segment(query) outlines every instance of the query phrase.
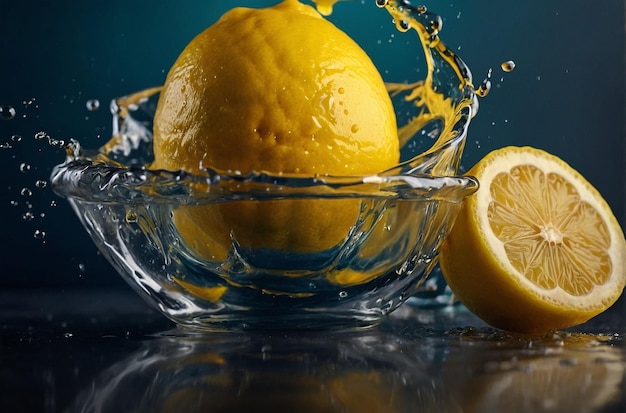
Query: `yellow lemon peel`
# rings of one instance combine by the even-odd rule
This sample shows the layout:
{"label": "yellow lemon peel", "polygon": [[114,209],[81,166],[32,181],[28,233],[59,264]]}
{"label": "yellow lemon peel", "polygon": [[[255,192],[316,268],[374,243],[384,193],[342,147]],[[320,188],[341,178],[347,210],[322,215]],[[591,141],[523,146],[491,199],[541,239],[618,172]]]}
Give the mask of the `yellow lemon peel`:
{"label": "yellow lemon peel", "polygon": [[[394,109],[382,78],[365,52],[347,35],[324,18],[313,8],[292,0],[287,0],[273,7],[261,9],[235,8],[191,41],[171,68],[160,96],[154,122],[154,168],[185,171],[200,174],[208,167],[224,172],[237,173],[266,172],[312,176],[316,174],[361,175],[377,173],[396,165],[399,160],[399,145]],[[317,200],[245,201],[236,203],[182,207],[174,211],[173,221],[186,244],[201,258],[216,261],[223,260],[234,242],[246,248],[266,248],[301,253],[320,252],[342,243],[360,215],[360,200]]]}

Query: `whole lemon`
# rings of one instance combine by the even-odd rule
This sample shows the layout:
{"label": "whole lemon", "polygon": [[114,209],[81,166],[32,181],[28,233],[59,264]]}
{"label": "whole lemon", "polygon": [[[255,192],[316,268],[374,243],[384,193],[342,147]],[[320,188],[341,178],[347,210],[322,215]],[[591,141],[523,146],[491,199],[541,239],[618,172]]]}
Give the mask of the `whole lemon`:
{"label": "whole lemon", "polygon": [[[399,147],[394,109],[382,78],[369,57],[350,37],[324,18],[313,8],[292,0],[287,0],[275,6],[263,9],[233,8],[189,43],[171,68],[160,96],[154,120],[154,167],[200,174],[206,167],[233,173],[269,172],[275,174],[330,175],[359,175],[376,173],[396,165],[399,160]],[[302,200],[243,201],[235,203],[179,207],[174,213],[174,222],[183,240],[202,258],[223,260],[233,241],[245,247],[276,249],[300,253],[319,252],[341,243],[359,216],[360,201],[355,199]]]}

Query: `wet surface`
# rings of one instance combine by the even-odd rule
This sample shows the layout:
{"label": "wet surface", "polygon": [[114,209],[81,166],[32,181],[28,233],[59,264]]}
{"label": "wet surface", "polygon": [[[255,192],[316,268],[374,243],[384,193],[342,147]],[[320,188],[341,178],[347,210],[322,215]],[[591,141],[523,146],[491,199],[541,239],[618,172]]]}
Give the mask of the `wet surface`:
{"label": "wet surface", "polygon": [[[98,253],[68,205],[39,183],[65,155],[57,144],[42,150],[43,135],[64,141],[74,136],[88,147],[99,147],[111,134],[107,104],[113,98],[160,83],[182,47],[231,4],[223,2],[189,1],[182,8],[151,1],[93,3],[76,1],[71,7],[56,7],[50,2],[23,0],[4,3],[0,14],[4,81],[0,105],[0,162],[3,204],[0,303],[0,412],[151,411],[204,411],[527,412],[626,412],[626,299],[617,307],[569,333],[535,337],[512,335],[492,330],[460,307],[416,311],[404,306],[379,328],[359,333],[205,335],[201,337],[185,337],[129,289]],[[624,101],[623,79],[624,73],[624,1],[608,0],[591,9],[588,1],[532,2],[475,0],[431,5],[445,17],[445,41],[460,52],[475,73],[477,82],[494,67],[493,88],[472,124],[471,137],[465,149],[462,170],[466,170],[489,151],[507,145],[532,145],[560,156],[577,169],[606,196],[621,224],[625,223],[623,127]],[[401,39],[359,27],[365,20],[349,18],[359,40],[375,47],[405,46]],[[399,83],[406,79],[404,59],[390,59],[380,52],[381,70]],[[498,62],[511,58],[518,67],[504,77]],[[341,2],[334,13],[351,12],[354,2]],[[66,290],[31,291],[32,286],[62,288]]]}
{"label": "wet surface", "polygon": [[419,310],[405,304],[378,328],[355,332],[294,332],[185,334],[142,302],[132,291],[12,291],[0,293],[0,412],[234,411],[399,412],[431,411],[436,412],[532,412],[545,411],[622,412],[626,406],[626,326],[623,302],[590,322],[575,329],[535,337],[507,333],[489,328],[459,305]]}

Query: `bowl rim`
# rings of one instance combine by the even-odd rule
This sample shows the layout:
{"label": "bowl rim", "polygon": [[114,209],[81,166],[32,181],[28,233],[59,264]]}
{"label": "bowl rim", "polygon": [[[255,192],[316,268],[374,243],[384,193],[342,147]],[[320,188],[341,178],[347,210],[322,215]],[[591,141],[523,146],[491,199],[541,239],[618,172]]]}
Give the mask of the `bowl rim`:
{"label": "bowl rim", "polygon": [[480,185],[474,176],[435,176],[417,171],[409,165],[400,165],[378,174],[348,176],[326,175],[279,174],[263,171],[244,174],[205,168],[206,175],[192,174],[182,170],[174,171],[154,169],[139,165],[126,166],[103,161],[102,156],[97,154],[93,157],[70,159],[54,167],[51,177],[52,188],[58,195],[87,202],[112,203],[154,203],[197,204],[246,200],[313,199],[359,198],[380,199],[430,200],[460,202],[477,190]]}

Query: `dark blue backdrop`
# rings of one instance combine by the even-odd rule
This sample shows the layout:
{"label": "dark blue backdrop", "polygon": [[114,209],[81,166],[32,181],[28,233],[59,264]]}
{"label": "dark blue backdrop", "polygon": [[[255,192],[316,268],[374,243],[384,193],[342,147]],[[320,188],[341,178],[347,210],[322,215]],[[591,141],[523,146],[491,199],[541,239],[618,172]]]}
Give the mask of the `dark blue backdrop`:
{"label": "dark blue backdrop", "polygon": [[[20,287],[71,288],[76,287],[127,288],[105,260],[100,256],[66,202],[53,194],[49,187],[39,188],[35,182],[47,179],[53,165],[62,161],[65,155],[32,138],[41,130],[58,139],[78,138],[84,146],[98,147],[111,133],[108,103],[112,98],[163,83],[167,70],[189,39],[213,22],[228,7],[246,2],[224,1],[221,7],[212,0],[190,0],[168,3],[145,0],[96,2],[23,0],[3,3],[0,14],[0,105],[12,105],[17,113],[13,120],[0,120],[0,240],[0,288]],[[533,145],[557,154],[583,173],[605,196],[622,224],[626,224],[624,146],[625,126],[624,1],[604,0],[593,5],[584,0],[525,1],[507,0],[440,1],[423,2],[444,17],[443,39],[466,60],[478,84],[490,68],[494,68],[494,87],[492,93],[482,101],[479,114],[472,124],[463,165],[466,169],[491,150],[506,145]],[[416,50],[406,47],[406,57],[388,57],[383,46],[390,43],[402,50],[405,38],[371,20],[389,18],[374,6],[374,0],[338,3],[335,17],[352,35],[372,49],[372,56],[385,70],[397,77],[411,63]],[[514,72],[506,75],[498,68],[501,62],[511,59],[518,65]],[[97,98],[101,105],[98,111],[87,111],[86,101]],[[246,1],[251,5],[267,5],[276,1]],[[33,236],[36,230],[46,231],[43,240]],[[34,214],[31,220],[22,218],[28,210]]]}

